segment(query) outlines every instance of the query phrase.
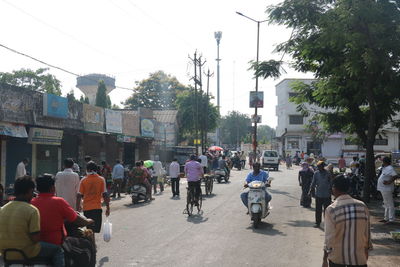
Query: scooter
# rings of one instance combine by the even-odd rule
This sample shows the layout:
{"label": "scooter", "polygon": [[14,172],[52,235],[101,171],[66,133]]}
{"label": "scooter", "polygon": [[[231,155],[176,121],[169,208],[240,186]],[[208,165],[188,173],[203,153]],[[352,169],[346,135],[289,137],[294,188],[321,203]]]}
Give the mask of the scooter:
{"label": "scooter", "polygon": [[143,184],[135,184],[137,185],[133,185],[131,189],[131,193],[132,203],[135,204],[139,203],[141,201],[147,202],[148,201],[147,190],[146,186]]}
{"label": "scooter", "polygon": [[233,167],[237,168],[238,172],[239,171],[242,169],[242,165],[240,159],[233,159]]}
{"label": "scooter", "polygon": [[229,182],[229,175],[225,170],[221,169],[216,169],[214,173],[214,177],[216,178],[218,183],[221,183],[222,181],[223,178],[227,184],[228,180]]}
{"label": "scooter", "polygon": [[266,217],[270,214],[270,210],[271,208],[269,202],[267,206],[265,196],[266,187],[270,187],[270,183],[265,183],[261,181],[254,181],[248,184],[249,189],[248,200],[248,205],[249,215],[253,223],[253,228],[257,229],[262,219]]}

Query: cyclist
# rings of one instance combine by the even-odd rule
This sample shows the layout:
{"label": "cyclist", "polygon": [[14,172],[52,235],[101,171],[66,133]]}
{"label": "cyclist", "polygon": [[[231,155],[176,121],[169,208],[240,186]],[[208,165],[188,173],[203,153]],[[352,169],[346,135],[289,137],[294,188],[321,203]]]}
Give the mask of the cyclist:
{"label": "cyclist", "polygon": [[196,160],[196,156],[195,155],[191,155],[189,160],[185,165],[184,171],[187,178],[189,190],[194,190],[196,206],[198,206],[198,201],[201,190],[201,178],[204,178],[204,174],[203,169],[200,163]]}

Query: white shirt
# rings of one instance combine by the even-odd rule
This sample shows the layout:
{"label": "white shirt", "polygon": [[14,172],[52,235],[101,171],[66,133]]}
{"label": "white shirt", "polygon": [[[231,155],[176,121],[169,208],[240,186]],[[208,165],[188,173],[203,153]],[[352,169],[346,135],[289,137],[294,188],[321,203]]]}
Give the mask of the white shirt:
{"label": "white shirt", "polygon": [[203,155],[201,155],[202,156],[199,156],[200,161],[201,159],[201,166],[203,167],[207,167],[208,165],[208,160],[207,156]]}
{"label": "white shirt", "polygon": [[24,177],[26,174],[26,170],[24,162],[20,162],[17,166],[16,170],[16,174],[15,179],[22,177]]}
{"label": "white shirt", "polygon": [[65,199],[70,205],[73,209],[76,209],[76,202],[77,194],[79,190],[79,186],[80,182],[79,175],[69,168],[68,168],[61,172],[58,172],[55,177],[55,181],[56,195]]}
{"label": "white shirt", "polygon": [[162,168],[163,170],[162,163],[159,161],[154,161],[153,166],[154,171],[155,173],[154,175],[158,177],[159,177],[163,175]]}
{"label": "white shirt", "polygon": [[394,190],[394,183],[389,184],[387,185],[383,184],[384,181],[388,181],[392,179],[393,176],[397,176],[397,174],[393,167],[390,165],[389,165],[385,167],[382,167],[382,172],[378,180],[377,189],[378,191],[385,192],[393,192]]}
{"label": "white shirt", "polygon": [[179,177],[180,171],[180,166],[178,162],[175,161],[171,163],[169,167],[169,174],[171,178],[175,178]]}

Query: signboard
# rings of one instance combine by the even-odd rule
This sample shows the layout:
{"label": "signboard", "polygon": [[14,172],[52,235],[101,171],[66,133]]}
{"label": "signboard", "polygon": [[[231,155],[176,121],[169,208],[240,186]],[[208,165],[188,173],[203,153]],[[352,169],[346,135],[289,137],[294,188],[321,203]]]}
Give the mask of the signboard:
{"label": "signboard", "polygon": [[134,137],[123,135],[117,135],[117,142],[126,143],[134,143],[136,142],[136,138]]}
{"label": "signboard", "polygon": [[122,133],[122,113],[119,111],[112,110],[108,109],[105,110],[106,124],[106,131],[112,133]]}
{"label": "signboard", "polygon": [[83,104],[83,111],[84,129],[88,131],[99,131],[103,132],[104,130],[104,109],[96,106],[94,106],[87,104]]}
{"label": "signboard", "polygon": [[63,131],[61,130],[48,129],[40,128],[30,128],[29,134],[28,143],[33,144],[55,145],[61,145],[61,143],[63,136]]}
{"label": "signboard", "polygon": [[122,130],[124,135],[133,136],[140,136],[140,131],[139,116],[137,115],[123,113],[122,116]]}
{"label": "signboard", "polygon": [[141,121],[141,136],[143,137],[147,137],[154,138],[155,134],[154,132],[155,128],[154,125],[154,121],[150,119],[142,118]]}
{"label": "signboard", "polygon": [[263,92],[257,91],[259,92],[254,91],[250,91],[250,108],[255,108],[255,107],[259,108],[263,108],[264,98]]}
{"label": "signboard", "polygon": [[51,94],[43,94],[43,116],[53,117],[66,119],[67,117],[68,119],[68,99],[63,97],[58,96]]}
{"label": "signboard", "polygon": [[193,141],[195,145],[197,145],[195,144],[201,145],[201,139],[194,139]]}
{"label": "signboard", "polygon": [[257,117],[254,113],[251,118],[252,123],[262,123],[262,117],[261,115],[257,115]]}
{"label": "signboard", "polygon": [[14,125],[10,123],[2,122],[0,122],[0,135],[13,136],[11,137],[27,138],[28,136],[28,135],[26,131],[25,126],[21,125]]}

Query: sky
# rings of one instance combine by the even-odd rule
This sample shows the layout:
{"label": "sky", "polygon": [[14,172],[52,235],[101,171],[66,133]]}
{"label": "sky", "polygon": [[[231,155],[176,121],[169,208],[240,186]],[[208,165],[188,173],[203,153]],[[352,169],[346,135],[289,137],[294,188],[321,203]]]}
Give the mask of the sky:
{"label": "sky", "polygon": [[[277,4],[280,0],[263,1],[259,0],[244,1],[236,0],[89,0],[34,0],[0,0],[0,44],[80,75],[100,73],[115,77],[117,86],[131,88],[135,87],[135,82],[148,78],[150,73],[161,70],[176,77],[183,84],[194,84],[190,79],[195,73],[189,58],[197,51],[207,63],[202,67],[204,71],[210,70],[214,75],[210,80],[210,91],[215,97],[217,89],[216,68],[217,44],[213,34],[217,31],[222,31],[222,38],[220,44],[220,92],[221,114],[224,115],[233,110],[250,115],[255,111],[249,108],[249,91],[255,90],[255,80],[247,62],[256,59],[257,23],[236,14],[236,10],[256,20],[267,20],[266,6]],[[264,108],[258,110],[262,117],[262,123],[276,128],[275,107],[277,103],[275,92],[275,85],[284,78],[311,78],[308,74],[298,73],[286,65],[286,73],[279,79],[259,79],[259,90],[264,92]],[[280,59],[282,55],[273,52],[276,45],[289,39],[291,29],[266,23],[260,24],[260,60]],[[0,47],[0,72],[9,72],[23,68],[35,69],[47,66]],[[63,95],[73,90],[78,98],[82,93],[76,87],[76,77],[51,67],[49,71],[61,81]],[[118,105],[132,94],[132,90],[116,89],[110,93],[112,102]],[[284,61],[290,62],[290,56],[285,55]]]}

